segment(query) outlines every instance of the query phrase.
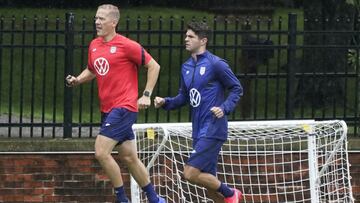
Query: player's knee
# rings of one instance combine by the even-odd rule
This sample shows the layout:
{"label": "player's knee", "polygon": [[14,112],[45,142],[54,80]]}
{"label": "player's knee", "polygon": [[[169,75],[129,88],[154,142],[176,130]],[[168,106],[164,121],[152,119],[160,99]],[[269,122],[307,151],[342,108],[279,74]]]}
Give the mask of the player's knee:
{"label": "player's knee", "polygon": [[194,173],[190,170],[185,169],[184,172],[184,177],[187,181],[191,182],[195,182],[196,180],[197,174]]}
{"label": "player's knee", "polygon": [[108,158],[108,154],[103,151],[99,150],[96,150],[95,153],[95,158],[99,161],[103,161],[107,159]]}
{"label": "player's knee", "polygon": [[130,155],[126,155],[122,156],[120,154],[120,161],[127,165],[134,164],[132,163],[136,163],[137,159],[137,157],[135,156]]}

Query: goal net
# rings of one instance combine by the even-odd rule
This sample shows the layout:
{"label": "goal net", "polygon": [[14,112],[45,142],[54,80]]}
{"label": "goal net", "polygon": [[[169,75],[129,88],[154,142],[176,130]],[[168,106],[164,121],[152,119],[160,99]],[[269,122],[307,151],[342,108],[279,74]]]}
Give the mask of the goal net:
{"label": "goal net", "polygon": [[[312,203],[355,202],[352,195],[347,148],[347,127],[344,121],[321,121],[305,120],[303,121],[279,121],[229,122],[228,139],[223,146],[218,159],[218,178],[232,187],[236,187],[244,193],[244,202],[253,203],[301,203],[308,202]],[[191,123],[173,123],[159,124],[138,124],[134,125],[139,156],[149,171],[151,180],[159,194],[170,203],[191,203],[212,202],[208,197],[206,189],[199,187],[188,182],[183,178],[183,172],[184,166],[192,150]],[[132,179],[132,202],[147,202],[146,197]]]}

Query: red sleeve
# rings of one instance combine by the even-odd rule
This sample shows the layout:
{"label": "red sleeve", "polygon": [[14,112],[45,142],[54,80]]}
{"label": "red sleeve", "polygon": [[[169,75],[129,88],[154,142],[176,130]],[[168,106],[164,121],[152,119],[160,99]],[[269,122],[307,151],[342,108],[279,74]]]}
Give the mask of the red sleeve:
{"label": "red sleeve", "polygon": [[90,71],[94,73],[95,70],[94,69],[92,62],[92,55],[91,55],[93,47],[94,47],[94,41],[93,39],[89,45],[88,52],[88,58],[87,67]]}
{"label": "red sleeve", "polygon": [[149,62],[152,58],[150,54],[138,43],[134,41],[130,40],[129,41],[127,49],[127,55],[131,61],[132,61],[139,66],[148,64]]}

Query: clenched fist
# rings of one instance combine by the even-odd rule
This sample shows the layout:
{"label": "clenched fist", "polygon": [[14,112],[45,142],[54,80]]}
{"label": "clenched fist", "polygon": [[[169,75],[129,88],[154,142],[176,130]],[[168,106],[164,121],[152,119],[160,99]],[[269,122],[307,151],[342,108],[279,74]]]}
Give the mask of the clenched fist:
{"label": "clenched fist", "polygon": [[165,103],[165,99],[161,97],[155,97],[154,100],[154,104],[155,108],[158,108],[164,105]]}
{"label": "clenched fist", "polygon": [[66,86],[69,87],[73,87],[77,85],[78,83],[78,79],[75,77],[71,75],[69,75],[65,78],[66,84]]}

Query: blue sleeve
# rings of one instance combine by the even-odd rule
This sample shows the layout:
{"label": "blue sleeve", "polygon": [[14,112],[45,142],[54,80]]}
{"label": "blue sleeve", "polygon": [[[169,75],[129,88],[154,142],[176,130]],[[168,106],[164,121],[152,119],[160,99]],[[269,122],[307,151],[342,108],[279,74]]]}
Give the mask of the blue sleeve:
{"label": "blue sleeve", "polygon": [[166,97],[165,99],[165,103],[162,108],[166,110],[171,110],[176,109],[182,106],[183,106],[189,101],[188,96],[186,89],[186,87],[183,79],[181,75],[181,77],[180,86],[179,91],[177,96],[173,97]]}
{"label": "blue sleeve", "polygon": [[237,103],[240,99],[240,98],[243,94],[243,89],[240,83],[240,82],[234,74],[231,69],[225,61],[221,60],[215,64],[215,68],[218,81],[223,85],[226,90],[228,90],[228,95],[226,99],[220,107],[221,108],[223,109],[225,114],[227,115],[235,109]]}

